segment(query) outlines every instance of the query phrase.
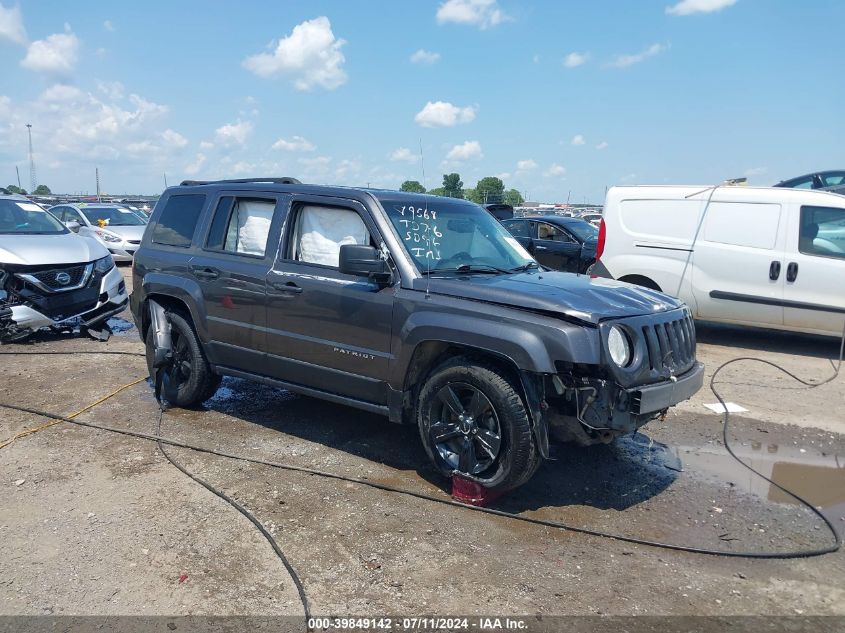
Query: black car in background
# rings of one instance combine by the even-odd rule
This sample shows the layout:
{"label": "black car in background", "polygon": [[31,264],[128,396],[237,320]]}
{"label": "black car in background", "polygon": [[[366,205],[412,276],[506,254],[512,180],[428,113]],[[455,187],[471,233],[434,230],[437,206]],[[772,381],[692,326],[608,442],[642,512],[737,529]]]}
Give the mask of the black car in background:
{"label": "black car in background", "polygon": [[828,171],[817,172],[794,178],[776,183],[775,187],[795,188],[808,189],[820,189],[834,192],[835,193],[845,193],[845,170],[832,170]]}
{"label": "black car in background", "polygon": [[539,263],[551,269],[567,272],[584,273],[595,261],[598,236],[598,229],[588,222],[578,218],[555,216],[537,216],[533,217],[503,220],[502,224]]}

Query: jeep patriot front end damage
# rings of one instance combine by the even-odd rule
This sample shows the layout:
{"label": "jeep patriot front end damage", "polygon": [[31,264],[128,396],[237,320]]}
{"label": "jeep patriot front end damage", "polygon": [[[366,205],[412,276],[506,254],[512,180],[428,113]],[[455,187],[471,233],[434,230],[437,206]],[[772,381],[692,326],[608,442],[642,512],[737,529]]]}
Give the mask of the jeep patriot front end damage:
{"label": "jeep patriot front end damage", "polygon": [[[459,475],[496,492],[526,483],[549,453],[549,440],[601,443],[633,431],[697,391],[702,385],[703,367],[695,359],[695,330],[687,308],[677,300],[643,287],[543,269],[484,209],[467,201],[399,192],[302,185],[290,178],[186,183],[163,193],[134,261],[133,314],[148,348],[148,362],[167,373],[175,406],[192,406],[212,396],[222,375],[239,376],[386,415],[394,422],[416,424],[429,459],[447,477]],[[156,323],[165,317],[170,323],[170,367],[161,368],[151,309],[156,306]]]}

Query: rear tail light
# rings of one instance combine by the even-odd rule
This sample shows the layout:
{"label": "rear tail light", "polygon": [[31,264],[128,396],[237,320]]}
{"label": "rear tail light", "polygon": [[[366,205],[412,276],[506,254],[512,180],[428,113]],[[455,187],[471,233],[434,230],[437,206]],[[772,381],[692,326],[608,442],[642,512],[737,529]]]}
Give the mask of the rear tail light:
{"label": "rear tail light", "polygon": [[596,260],[598,260],[602,257],[605,246],[606,236],[606,227],[605,220],[602,218],[600,222],[598,240],[596,254]]}

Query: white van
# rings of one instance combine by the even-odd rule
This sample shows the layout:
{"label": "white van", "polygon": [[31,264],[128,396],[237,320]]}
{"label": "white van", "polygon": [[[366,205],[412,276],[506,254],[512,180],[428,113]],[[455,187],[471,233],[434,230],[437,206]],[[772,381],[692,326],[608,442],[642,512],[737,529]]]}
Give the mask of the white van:
{"label": "white van", "polygon": [[697,319],[826,335],[841,336],[845,322],[845,196],[826,192],[796,189],[725,186],[640,186],[611,188],[607,195],[593,276],[608,277],[656,289],[685,300]]}

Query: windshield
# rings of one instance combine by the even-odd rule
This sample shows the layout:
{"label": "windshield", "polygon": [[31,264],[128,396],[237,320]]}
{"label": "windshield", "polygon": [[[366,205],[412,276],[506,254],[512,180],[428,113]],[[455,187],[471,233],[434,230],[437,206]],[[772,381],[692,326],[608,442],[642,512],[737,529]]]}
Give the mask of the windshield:
{"label": "windshield", "polygon": [[80,209],[91,225],[97,226],[105,222],[105,226],[136,226],[143,225],[146,223],[129,209],[124,207],[84,207]]}
{"label": "windshield", "polygon": [[51,214],[45,211],[35,204],[25,200],[11,200],[5,199],[0,201],[0,234],[31,234],[42,235],[67,233],[68,231],[60,221]]}
{"label": "windshield", "polygon": [[474,268],[483,268],[495,272],[509,271],[533,264],[534,260],[500,223],[481,207],[464,201],[429,199],[421,198],[417,200],[405,199],[381,199],[382,203],[405,248],[420,272],[435,271],[470,271]]}
{"label": "windshield", "polygon": [[578,222],[572,222],[565,225],[566,229],[570,231],[573,234],[582,242],[588,241],[592,239],[597,239],[598,235],[598,229],[587,221],[580,221]]}

